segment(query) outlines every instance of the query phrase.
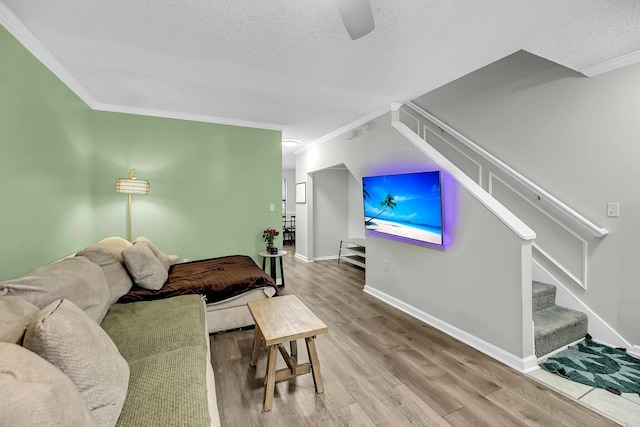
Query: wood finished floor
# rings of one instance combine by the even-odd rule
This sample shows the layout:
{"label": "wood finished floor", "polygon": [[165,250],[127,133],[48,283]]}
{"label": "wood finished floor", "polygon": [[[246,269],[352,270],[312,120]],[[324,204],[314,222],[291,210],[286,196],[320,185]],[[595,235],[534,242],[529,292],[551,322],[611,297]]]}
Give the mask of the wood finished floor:
{"label": "wood finished floor", "polygon": [[[211,336],[212,358],[216,381],[217,398],[222,426],[401,426],[405,425],[432,426],[612,426],[616,424],[445,334],[364,293],[364,272],[349,264],[333,260],[307,263],[294,258],[292,247],[285,259],[285,294],[294,294],[328,325],[330,333],[319,336],[316,340],[325,392],[316,395],[311,374],[277,383],[272,411],[262,413],[263,379],[266,362],[266,350],[262,347],[257,368],[249,367],[253,330],[239,331]],[[299,344],[300,361],[308,361],[304,346]],[[277,368],[286,367],[284,361],[279,357]]]}

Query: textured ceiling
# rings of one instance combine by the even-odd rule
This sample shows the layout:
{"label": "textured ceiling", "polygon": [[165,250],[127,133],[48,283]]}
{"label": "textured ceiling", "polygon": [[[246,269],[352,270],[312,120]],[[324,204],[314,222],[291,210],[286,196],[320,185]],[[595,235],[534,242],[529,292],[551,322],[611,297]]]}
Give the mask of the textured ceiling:
{"label": "textured ceiling", "polygon": [[505,56],[522,49],[581,72],[605,62],[640,51],[640,2],[633,0],[370,0],[376,25],[371,34],[352,42],[343,25],[334,0],[184,0],[168,2],[149,0],[0,0],[0,13],[10,18],[46,48],[76,84],[72,89],[85,94],[85,100],[104,109],[140,111],[149,114],[194,118],[283,129],[283,138],[295,138],[306,144],[390,103],[412,99]]}

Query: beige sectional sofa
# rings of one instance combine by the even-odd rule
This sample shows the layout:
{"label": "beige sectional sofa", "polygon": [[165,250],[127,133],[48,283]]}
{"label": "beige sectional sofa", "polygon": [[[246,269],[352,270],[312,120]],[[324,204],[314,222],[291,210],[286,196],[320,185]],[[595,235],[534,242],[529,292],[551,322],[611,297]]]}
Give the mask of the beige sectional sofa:
{"label": "beige sectional sofa", "polygon": [[252,325],[246,306],[247,301],[271,296],[268,291],[258,289],[227,301],[207,305],[199,295],[186,295],[154,301],[114,304],[132,285],[143,281],[150,286],[162,285],[170,265],[178,259],[164,254],[150,242],[141,240],[134,245],[123,239],[112,237],[85,248],[74,256],[40,267],[21,277],[0,283],[0,398],[3,408],[0,412],[0,426],[75,425],[123,426],[158,425],[219,425],[208,333]]}
{"label": "beige sectional sofa", "polygon": [[[80,251],[76,255],[83,256],[101,266],[111,287],[112,302],[115,302],[132,287],[132,279],[126,266],[127,261],[122,254],[132,250],[135,245],[149,246],[152,253],[160,260],[166,272],[179,259],[177,255],[165,255],[148,239],[144,237],[138,237],[133,244],[119,237],[109,237]],[[206,312],[208,322],[209,333],[213,333],[251,326],[254,322],[246,306],[247,302],[272,297],[276,292],[275,288],[270,287],[251,290],[233,298],[213,303],[207,303]],[[157,272],[155,280],[156,287],[160,287],[167,277]]]}

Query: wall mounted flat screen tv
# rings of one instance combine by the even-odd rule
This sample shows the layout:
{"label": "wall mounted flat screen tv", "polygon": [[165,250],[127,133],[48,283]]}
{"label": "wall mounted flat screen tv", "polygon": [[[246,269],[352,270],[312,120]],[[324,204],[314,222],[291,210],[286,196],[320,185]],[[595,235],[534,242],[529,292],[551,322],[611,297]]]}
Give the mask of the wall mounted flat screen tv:
{"label": "wall mounted flat screen tv", "polygon": [[443,232],[441,188],[440,171],[435,171],[414,173],[363,177],[363,192],[365,229],[420,242],[425,242],[437,245],[443,245]]}

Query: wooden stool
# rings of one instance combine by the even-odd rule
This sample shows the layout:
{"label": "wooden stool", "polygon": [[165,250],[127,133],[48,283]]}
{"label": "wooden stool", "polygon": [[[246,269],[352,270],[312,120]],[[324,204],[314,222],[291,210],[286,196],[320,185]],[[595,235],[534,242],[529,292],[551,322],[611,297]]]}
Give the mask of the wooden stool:
{"label": "wooden stool", "polygon": [[[286,380],[303,374],[312,373],[316,392],[322,394],[324,390],[320,370],[320,365],[317,354],[314,340],[317,335],[328,332],[328,327],[293,294],[256,301],[249,301],[248,307],[256,323],[253,347],[251,357],[251,367],[256,365],[262,340],[268,349],[267,367],[265,378],[265,389],[263,411],[271,411],[275,387],[275,382]],[[297,339],[305,339],[308,354],[310,363],[297,364]],[[288,367],[276,371],[277,351],[279,351]],[[284,342],[289,342],[290,354],[285,347]]]}

